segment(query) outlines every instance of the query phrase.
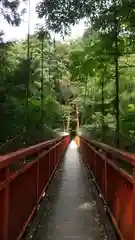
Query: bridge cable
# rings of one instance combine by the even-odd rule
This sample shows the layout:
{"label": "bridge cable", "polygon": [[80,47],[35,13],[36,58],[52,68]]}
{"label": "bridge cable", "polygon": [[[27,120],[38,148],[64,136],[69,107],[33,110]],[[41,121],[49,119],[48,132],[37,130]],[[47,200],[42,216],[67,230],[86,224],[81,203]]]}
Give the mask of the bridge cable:
{"label": "bridge cable", "polygon": [[[83,104],[83,108],[85,108],[86,104],[86,100],[87,92],[88,88],[87,90],[88,85],[87,87],[88,83],[88,78],[84,79],[86,80],[85,83],[85,87],[84,92],[85,90],[84,95],[84,100],[82,106]],[[83,124],[84,117],[83,114],[83,110],[82,108],[81,122],[81,127]]]}
{"label": "bridge cable", "polygon": [[41,91],[40,91],[41,93],[40,97],[41,103],[41,110],[40,108],[41,112],[41,117],[40,115],[41,119],[41,129],[43,128],[44,120],[44,40],[45,34],[44,29],[41,29],[41,80],[40,78],[41,82]]}
{"label": "bridge cable", "polygon": [[[22,131],[14,136],[14,137],[11,138],[2,144],[0,146],[0,152],[2,150],[3,150],[4,150],[4,151],[4,152],[2,151],[2,153],[4,153],[5,155],[5,150],[3,149],[5,149],[6,146],[7,148],[9,144],[13,143],[13,141],[17,140],[19,138],[20,140],[20,137],[23,137],[25,132],[27,131],[24,130]],[[16,150],[15,148],[14,150]],[[6,152],[7,154],[7,151]]]}
{"label": "bridge cable", "polygon": [[28,25],[27,40],[27,71],[26,86],[26,145],[28,145],[29,141],[29,101],[30,91],[29,87],[30,75],[30,19],[31,15],[30,6],[31,0],[28,0]]}
{"label": "bridge cable", "polygon": [[[57,100],[61,103],[60,96],[60,92],[59,94],[60,89],[60,85],[59,72],[59,63],[58,65],[59,59],[57,59],[56,48],[56,44],[55,33],[54,35],[53,42],[54,56],[55,64],[56,68],[54,68],[55,73],[54,77],[54,81],[55,91],[56,91],[58,92],[57,96]],[[64,125],[63,126],[64,128]]]}
{"label": "bridge cable", "polygon": [[117,11],[116,0],[113,0],[114,10],[114,25],[115,41],[115,78],[116,94],[116,100],[115,104],[116,114],[116,145],[119,149],[119,140],[120,142],[119,135],[119,127],[120,129],[119,117],[120,113],[119,115],[119,64],[118,59],[119,61],[118,45],[118,41],[119,29],[117,17]]}
{"label": "bridge cable", "polygon": [[52,72],[50,72],[51,68],[50,70],[51,60],[51,42],[49,37],[49,41],[48,44],[49,42],[48,47],[48,73],[49,87],[49,97],[50,99],[51,91],[51,77],[50,73]]}

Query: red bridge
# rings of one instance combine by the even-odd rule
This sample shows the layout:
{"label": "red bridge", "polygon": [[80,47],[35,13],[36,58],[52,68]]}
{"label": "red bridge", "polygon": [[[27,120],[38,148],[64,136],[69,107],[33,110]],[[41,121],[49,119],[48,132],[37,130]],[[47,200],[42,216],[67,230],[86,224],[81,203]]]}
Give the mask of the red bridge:
{"label": "red bridge", "polygon": [[69,134],[64,137],[35,145],[6,155],[0,156],[0,240],[38,239],[51,239],[58,240],[69,239],[85,240],[110,239],[135,240],[135,172],[134,170],[135,156],[118,150],[101,143],[93,141],[89,141],[81,137],[76,137],[75,141],[70,142]]}

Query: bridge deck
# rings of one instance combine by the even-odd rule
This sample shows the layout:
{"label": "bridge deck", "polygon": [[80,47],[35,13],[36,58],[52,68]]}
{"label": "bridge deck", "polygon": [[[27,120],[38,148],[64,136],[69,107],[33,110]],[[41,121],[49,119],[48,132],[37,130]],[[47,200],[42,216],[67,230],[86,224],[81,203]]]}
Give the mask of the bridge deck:
{"label": "bridge deck", "polygon": [[29,238],[40,240],[47,240],[51,239],[56,240],[75,240],[96,240],[107,239],[105,235],[105,231],[98,213],[96,203],[91,192],[91,187],[87,177],[85,173],[84,168],[80,160],[80,156],[77,150],[76,146],[74,142],[72,142],[69,147],[66,153],[63,161],[60,167],[57,171],[47,193],[48,197],[47,196],[48,200],[46,204],[44,204],[44,213],[34,236]]}

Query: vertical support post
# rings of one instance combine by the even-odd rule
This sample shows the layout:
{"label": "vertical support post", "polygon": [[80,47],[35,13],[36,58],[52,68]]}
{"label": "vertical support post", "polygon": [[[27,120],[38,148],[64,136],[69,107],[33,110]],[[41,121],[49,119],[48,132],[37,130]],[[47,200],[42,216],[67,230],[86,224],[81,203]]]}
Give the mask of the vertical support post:
{"label": "vertical support post", "polygon": [[66,131],[69,132],[70,124],[71,118],[70,120],[71,116],[71,111],[70,109],[67,117],[67,127]]}
{"label": "vertical support post", "polygon": [[43,106],[44,94],[43,90],[44,92],[44,50],[43,52],[44,48],[44,36],[42,33],[41,46],[41,72],[42,70],[41,75],[41,129],[43,126],[43,113],[44,111],[43,110]]}
{"label": "vertical support post", "polygon": [[135,240],[135,164],[133,167],[133,233],[132,240]]}
{"label": "vertical support post", "polygon": [[38,158],[37,165],[37,187],[36,192],[37,190],[37,212],[38,210],[38,206],[39,192],[39,160]]}
{"label": "vertical support post", "polygon": [[80,128],[79,123],[79,115],[78,104],[76,102],[76,112],[77,124],[77,132],[79,132],[79,126]]}
{"label": "vertical support post", "polygon": [[49,178],[50,180],[51,172],[51,153],[50,150],[48,156],[49,154]]}
{"label": "vertical support post", "polygon": [[57,166],[57,161],[56,152],[56,148],[58,147],[55,147],[54,150],[54,155],[55,167]]}
{"label": "vertical support post", "polygon": [[105,158],[105,173],[104,177],[105,177],[104,181],[105,187],[105,200],[107,205],[107,162]]}
{"label": "vertical support post", "polygon": [[[86,100],[87,92],[88,88],[87,90],[88,86],[87,87],[88,83],[88,78],[85,78],[85,89],[84,98],[83,105],[83,109],[85,109],[86,104]],[[81,113],[81,121],[80,125],[82,126],[84,121],[83,110]]]}
{"label": "vertical support post", "polygon": [[101,93],[102,97],[102,142],[106,141],[105,140],[104,133],[104,117],[105,113],[104,108],[104,74],[102,74],[101,85],[102,91],[102,95]]}
{"label": "vertical support post", "polygon": [[65,132],[66,131],[65,128],[65,123],[63,118],[63,131]]}
{"label": "vertical support post", "polygon": [[50,71],[51,69],[50,68],[51,63],[50,59],[51,61],[50,56],[51,51],[50,46],[51,42],[50,44],[50,40],[49,39],[48,46],[48,73],[49,87],[49,97],[50,99],[51,89],[51,84]]}
{"label": "vertical support post", "polygon": [[118,63],[118,24],[117,15],[116,8],[116,4],[115,0],[114,1],[114,24],[115,40],[115,77],[116,93],[116,144],[118,148],[119,146],[119,78]]}
{"label": "vertical support post", "polygon": [[27,72],[26,87],[26,145],[28,145],[29,141],[29,88],[30,72],[30,0],[28,2],[29,9],[28,12],[28,28],[27,43]]}
{"label": "vertical support post", "polygon": [[38,203],[39,197],[39,160],[38,158],[37,165],[37,176],[36,189],[36,199],[37,197],[36,202],[36,211],[35,211],[37,216],[36,219],[36,223],[37,225],[39,221],[38,220],[38,205],[39,201]]}
{"label": "vertical support post", "polygon": [[7,240],[8,238],[8,234],[9,230],[8,232],[9,218],[9,184],[8,180],[9,176],[9,168],[7,168],[6,171],[6,181],[8,182],[5,190],[5,210],[4,208],[5,212],[5,216],[4,229],[4,239],[2,240]]}
{"label": "vertical support post", "polygon": [[92,149],[94,157],[95,169],[95,176],[94,176],[96,180],[97,174],[97,155]]}

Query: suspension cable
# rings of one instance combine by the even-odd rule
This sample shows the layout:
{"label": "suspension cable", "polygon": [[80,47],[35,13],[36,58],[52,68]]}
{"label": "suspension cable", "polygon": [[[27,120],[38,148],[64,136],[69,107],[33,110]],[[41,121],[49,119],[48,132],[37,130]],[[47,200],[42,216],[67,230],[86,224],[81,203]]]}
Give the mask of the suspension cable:
{"label": "suspension cable", "polygon": [[24,135],[25,131],[24,129],[23,131],[18,134],[12,138],[6,141],[6,142],[1,145],[0,146],[0,150],[1,150],[5,147],[7,146],[14,141]]}
{"label": "suspension cable", "polygon": [[41,128],[43,127],[44,109],[43,110],[44,106],[44,32],[42,32],[41,35]]}
{"label": "suspension cable", "polygon": [[50,79],[51,81],[50,75],[50,71],[51,59],[51,55],[50,57],[51,53],[51,43],[49,38],[48,52],[48,73],[49,87],[49,97],[50,99],[51,91],[51,82]]}
{"label": "suspension cable", "polygon": [[104,90],[104,73],[102,73],[101,80],[101,94],[102,106],[101,104],[102,108],[102,113],[101,120],[102,124],[101,122],[102,126],[101,137],[103,143],[105,140],[105,135],[104,126],[105,114],[104,101],[105,103]]}
{"label": "suspension cable", "polygon": [[118,62],[118,24],[116,8],[116,2],[115,0],[113,1],[114,5],[114,24],[115,40],[115,77],[116,93],[116,142],[118,148],[119,146],[119,77]]}
{"label": "suspension cable", "polygon": [[30,14],[31,16],[30,11],[30,5],[31,1],[30,3],[31,0],[28,0],[28,26],[27,41],[27,71],[26,86],[26,143],[28,146],[29,138],[29,98],[30,92],[29,88],[30,74]]}
{"label": "suspension cable", "polygon": [[[84,95],[83,108],[85,108],[86,104],[86,99],[87,91],[88,79],[87,77],[85,84],[85,91]],[[82,112],[81,119],[81,125],[83,125],[83,121],[84,119],[83,114]]]}
{"label": "suspension cable", "polygon": [[[56,71],[57,69],[57,59],[55,53],[56,55],[56,43],[55,36],[54,34],[53,45],[54,53],[54,57],[56,65],[55,64],[56,67]],[[56,75],[54,78],[54,84],[56,88],[56,78],[55,80]]]}
{"label": "suspension cable", "polygon": [[129,140],[133,143],[135,143],[135,139],[134,139],[120,131],[119,133],[123,136]]}

